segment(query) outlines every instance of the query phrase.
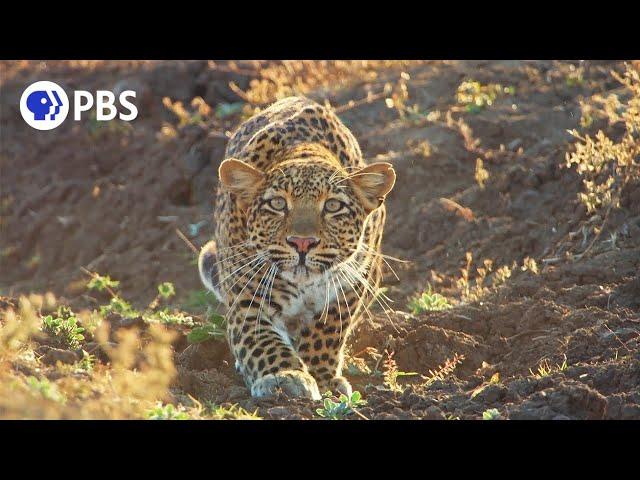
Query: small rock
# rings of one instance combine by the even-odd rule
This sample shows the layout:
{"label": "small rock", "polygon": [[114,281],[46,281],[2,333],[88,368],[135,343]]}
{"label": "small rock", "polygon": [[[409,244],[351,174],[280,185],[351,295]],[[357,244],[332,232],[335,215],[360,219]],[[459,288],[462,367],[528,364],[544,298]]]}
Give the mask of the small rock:
{"label": "small rock", "polygon": [[280,406],[276,406],[267,410],[267,413],[272,417],[288,417],[293,414],[292,413],[290,409],[286,407]]}
{"label": "small rock", "polygon": [[443,420],[446,418],[444,414],[438,407],[434,405],[426,409],[423,419],[428,420]]}
{"label": "small rock", "polygon": [[518,138],[516,138],[507,145],[507,148],[512,151],[515,150],[522,145],[522,139]]}
{"label": "small rock", "polygon": [[[95,342],[89,342],[84,346],[84,350],[85,350],[90,354],[94,355],[96,359],[102,363],[106,363],[110,362],[110,358],[106,352],[99,343]],[[108,342],[108,345],[115,348],[118,345],[114,342]]]}
{"label": "small rock", "polygon": [[491,404],[503,400],[507,392],[507,388],[503,385],[499,384],[492,384],[485,387],[474,399],[479,402]]}
{"label": "small rock", "polygon": [[55,348],[47,346],[43,346],[39,348],[39,352],[45,352],[41,358],[41,362],[47,365],[54,365],[58,362],[65,364],[72,364],[80,360],[80,357],[74,351]]}
{"label": "small rock", "polygon": [[399,420],[399,418],[395,415],[388,413],[385,412],[378,414],[375,419],[378,420]]}
{"label": "small rock", "polygon": [[305,420],[306,418],[302,415],[298,413],[292,413],[286,417],[286,420]]}

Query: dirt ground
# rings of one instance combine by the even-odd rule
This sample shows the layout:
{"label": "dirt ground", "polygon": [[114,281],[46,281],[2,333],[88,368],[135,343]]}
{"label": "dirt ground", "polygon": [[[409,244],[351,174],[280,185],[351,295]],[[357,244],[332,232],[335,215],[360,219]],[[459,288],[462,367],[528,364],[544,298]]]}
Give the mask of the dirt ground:
{"label": "dirt ground", "polygon": [[[589,223],[604,220],[589,215],[577,197],[584,185],[575,170],[564,165],[575,140],[566,130],[596,131],[608,125],[597,122],[583,129],[580,101],[620,90],[610,71],[623,72],[623,62],[501,61],[435,61],[376,64],[357,71],[326,68],[328,77],[277,62],[209,62],[203,61],[87,62],[2,62],[1,66],[0,157],[1,228],[0,249],[0,292],[6,307],[22,294],[52,291],[60,302],[76,308],[96,308],[101,301],[85,290],[87,276],[80,267],[119,279],[122,296],[139,308],[154,300],[158,283],[173,282],[176,292],[175,305],[186,305],[188,296],[201,290],[193,251],[177,230],[199,249],[212,233],[212,195],[228,135],[247,113],[247,103],[265,101],[288,80],[292,90],[321,102],[329,101],[358,139],[367,160],[392,162],[399,178],[389,198],[383,253],[398,258],[385,273],[386,295],[393,300],[387,315],[378,304],[351,339],[348,376],[367,402],[352,419],[479,419],[491,408],[496,419],[640,419],[640,185],[632,182],[624,188],[619,208],[612,209],[602,232],[596,239]],[[253,400],[235,372],[226,344],[218,339],[190,345],[182,328],[173,346],[177,374],[170,389],[174,403],[190,398],[221,405],[237,404],[266,418],[317,419],[315,403],[284,398]],[[36,132],[21,119],[18,104],[23,88],[33,81],[47,78],[70,90],[136,89],[140,116],[129,125],[116,121],[106,126],[90,120],[68,121],[54,131]],[[492,104],[477,110],[463,108],[456,98],[456,88],[466,79],[505,87]],[[165,96],[192,111],[191,100],[199,96],[213,109],[199,122],[184,122],[162,102]],[[412,313],[408,301],[430,287],[453,305],[450,309]],[[391,386],[378,374],[387,354],[391,353],[399,371],[412,373]],[[456,357],[455,368],[435,379],[433,372]],[[489,176],[482,186],[476,178],[478,158]],[[483,285],[479,270],[487,259],[493,272]],[[241,101],[246,110],[226,113],[219,109]],[[496,271],[506,265],[510,274],[499,280]]]}

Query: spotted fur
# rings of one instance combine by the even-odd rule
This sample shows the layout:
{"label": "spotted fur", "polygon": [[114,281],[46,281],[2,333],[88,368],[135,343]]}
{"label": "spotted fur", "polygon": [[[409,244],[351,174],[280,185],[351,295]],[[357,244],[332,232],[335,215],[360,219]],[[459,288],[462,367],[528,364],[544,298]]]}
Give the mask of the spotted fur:
{"label": "spotted fur", "polygon": [[344,344],[357,321],[367,309],[380,280],[380,246],[385,216],[384,199],[395,183],[395,173],[389,163],[365,164],[357,140],[332,111],[305,98],[292,97],[277,102],[241,125],[230,140],[219,171],[220,183],[215,202],[215,238],[202,248],[199,260],[200,275],[203,282],[227,308],[228,340],[238,368],[253,396],[268,396],[281,390],[290,395],[318,399],[325,390],[350,394],[351,387],[342,374]]}

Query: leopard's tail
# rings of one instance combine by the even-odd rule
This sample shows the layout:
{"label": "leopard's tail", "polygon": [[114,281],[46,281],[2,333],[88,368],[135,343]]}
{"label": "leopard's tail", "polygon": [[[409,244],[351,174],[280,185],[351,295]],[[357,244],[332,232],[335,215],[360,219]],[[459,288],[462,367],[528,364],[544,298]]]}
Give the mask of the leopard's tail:
{"label": "leopard's tail", "polygon": [[205,287],[209,290],[213,292],[219,302],[223,302],[222,296],[218,288],[215,287],[219,284],[218,276],[219,278],[218,272],[216,250],[216,245],[214,241],[210,241],[202,247],[198,261],[198,267],[201,280]]}

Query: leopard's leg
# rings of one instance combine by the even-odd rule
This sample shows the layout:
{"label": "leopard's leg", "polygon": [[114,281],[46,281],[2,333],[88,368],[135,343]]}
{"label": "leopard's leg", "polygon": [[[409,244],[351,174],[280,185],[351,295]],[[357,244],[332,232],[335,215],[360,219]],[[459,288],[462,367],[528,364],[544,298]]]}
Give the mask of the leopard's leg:
{"label": "leopard's leg", "polygon": [[[374,295],[379,285],[382,276],[381,257],[365,252],[355,262],[361,265],[366,265],[366,273],[356,275],[347,271],[335,272],[327,287],[334,290],[335,299],[326,310],[315,316],[312,324],[304,327],[301,331],[297,349],[318,384],[321,394],[329,390],[350,395],[352,391],[350,383],[342,376],[345,345],[349,335],[364,312],[370,315],[369,309],[374,300]],[[384,207],[381,212],[376,212],[371,219],[364,242],[369,245],[370,251],[380,252],[381,235],[384,218]]]}
{"label": "leopard's leg", "polygon": [[281,391],[291,396],[308,398],[316,400],[321,398],[316,380],[311,376],[305,364],[293,347],[285,329],[281,328],[273,312],[262,306],[261,312],[259,294],[254,297],[242,294],[238,302],[239,307],[228,316],[228,337],[231,349],[236,361],[236,367],[250,389],[252,396],[257,397],[271,396]]}
{"label": "leopard's leg", "polygon": [[[202,248],[199,259],[199,269],[201,278],[205,286],[215,293],[216,297],[229,308],[227,315],[227,336],[230,347],[235,359],[236,368],[242,376],[252,395],[258,397],[274,395],[279,389],[292,396],[320,399],[317,384],[292,346],[285,329],[277,328],[277,311],[271,303],[271,288],[274,280],[270,276],[273,272],[268,265],[256,259],[245,262],[246,267],[238,266],[243,261],[236,257],[229,267],[219,275],[220,259],[216,258],[215,242],[210,242]],[[267,302],[267,291],[270,298]],[[235,276],[228,272],[235,272]]]}
{"label": "leopard's leg", "polygon": [[297,349],[303,361],[308,367],[310,373],[316,379],[321,393],[330,392],[351,395],[351,386],[347,379],[342,376],[345,344],[355,324],[358,313],[358,298],[353,292],[343,289],[336,283],[337,298],[339,302],[335,301],[323,312],[314,317],[313,323],[306,325],[301,329]]}

